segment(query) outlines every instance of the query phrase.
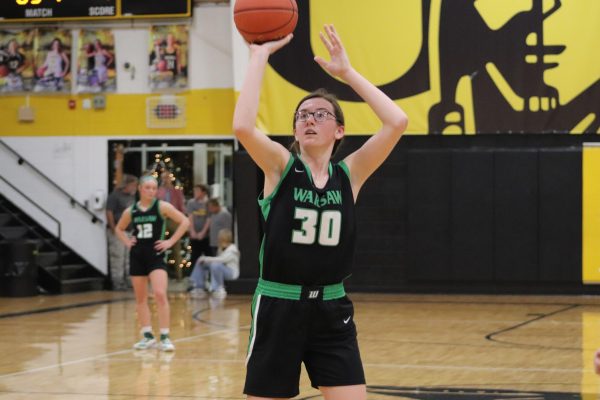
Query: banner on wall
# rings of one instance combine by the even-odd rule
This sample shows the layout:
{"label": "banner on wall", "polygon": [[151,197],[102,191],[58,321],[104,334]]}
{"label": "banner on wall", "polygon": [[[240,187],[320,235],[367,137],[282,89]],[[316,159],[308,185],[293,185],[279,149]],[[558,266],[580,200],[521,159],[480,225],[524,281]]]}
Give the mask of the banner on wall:
{"label": "banner on wall", "polygon": [[21,31],[0,31],[0,93],[7,93],[24,92],[31,90],[33,78],[33,42],[35,30],[23,30]]}
{"label": "banner on wall", "polygon": [[35,70],[34,91],[39,92],[69,93],[71,89],[71,48],[72,44],[71,31],[66,29],[41,28],[36,30],[34,42],[34,66]]}
{"label": "banner on wall", "polygon": [[344,83],[328,75],[313,60],[316,55],[328,58],[328,53],[318,37],[325,23],[333,23],[340,34],[353,66],[406,110],[410,120],[408,133],[421,134],[564,133],[600,133],[600,55],[598,51],[600,0],[546,1],[539,0],[475,1],[435,0],[378,1],[346,0],[342,9],[337,0],[298,1],[299,17],[292,42],[270,57],[259,115],[259,126],[271,134],[289,133],[291,116],[297,101],[310,91],[322,87],[338,95],[347,117],[347,133],[368,134],[378,131],[380,123],[366,104]]}
{"label": "banner on wall", "polygon": [[116,92],[116,65],[114,47],[114,37],[111,30],[107,29],[93,30],[88,30],[82,29],[79,34],[78,66],[77,67],[77,90],[81,93],[85,93]]}
{"label": "banner on wall", "polygon": [[600,175],[600,143],[585,143],[582,152],[583,163],[582,170],[583,177],[582,206],[582,244],[583,282],[587,284],[600,284]]}
{"label": "banner on wall", "polygon": [[187,53],[188,45],[188,27],[184,25],[168,25],[163,26],[152,26],[150,34],[149,59],[149,80],[150,88],[155,91],[181,90],[188,88],[188,57]]}

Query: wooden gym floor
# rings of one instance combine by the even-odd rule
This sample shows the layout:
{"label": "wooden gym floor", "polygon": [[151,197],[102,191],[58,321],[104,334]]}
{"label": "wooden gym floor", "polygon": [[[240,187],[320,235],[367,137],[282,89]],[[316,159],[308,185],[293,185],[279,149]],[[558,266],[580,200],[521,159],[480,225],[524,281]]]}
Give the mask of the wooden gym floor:
{"label": "wooden gym floor", "polygon": [[[368,385],[368,399],[474,400],[480,399],[599,399],[600,381],[592,372],[592,356],[595,348],[600,346],[600,299],[587,296],[481,296],[349,294],[355,303],[355,316]],[[0,299],[0,399],[64,400],[187,399],[243,399],[244,364],[250,321],[250,296],[231,295],[224,301],[190,299],[184,292],[171,292],[172,337],[177,348],[171,355],[152,350],[135,352],[131,347],[138,337],[133,295],[129,292],[94,292],[83,294]],[[303,372],[299,399],[321,399]]]}

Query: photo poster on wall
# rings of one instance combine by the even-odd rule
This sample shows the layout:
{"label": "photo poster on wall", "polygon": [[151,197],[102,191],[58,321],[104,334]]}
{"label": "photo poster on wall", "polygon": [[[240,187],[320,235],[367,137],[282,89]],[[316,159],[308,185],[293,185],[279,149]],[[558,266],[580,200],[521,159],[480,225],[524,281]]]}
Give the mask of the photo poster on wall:
{"label": "photo poster on wall", "polygon": [[188,27],[185,25],[171,25],[169,26],[152,26],[150,32],[149,55],[149,80],[150,88],[155,91],[168,90],[172,89],[179,90],[188,88]]}
{"label": "photo poster on wall", "polygon": [[33,47],[35,31],[31,30],[9,31],[0,31],[0,93],[14,93],[30,91],[33,85]]}
{"label": "photo poster on wall", "polygon": [[111,29],[96,29],[94,30],[82,29],[79,34],[79,47],[77,57],[78,62],[77,71],[77,91],[80,93],[104,93],[116,91],[116,69],[114,37]]}
{"label": "photo poster on wall", "polygon": [[67,29],[45,28],[38,28],[34,41],[34,59],[35,77],[34,92],[42,92],[69,93],[71,86],[71,51],[72,41],[71,30]]}

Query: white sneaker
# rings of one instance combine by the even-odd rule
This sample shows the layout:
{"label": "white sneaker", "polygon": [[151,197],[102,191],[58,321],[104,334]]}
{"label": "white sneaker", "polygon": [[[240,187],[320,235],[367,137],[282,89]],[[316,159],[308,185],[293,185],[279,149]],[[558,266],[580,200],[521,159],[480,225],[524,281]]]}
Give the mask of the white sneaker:
{"label": "white sneaker", "polygon": [[225,299],[227,295],[227,293],[225,289],[223,288],[218,288],[212,293],[212,297],[218,299]]}
{"label": "white sneaker", "polygon": [[133,345],[133,348],[137,350],[145,350],[151,348],[156,344],[156,340],[154,337],[150,337],[144,336],[141,340]]}
{"label": "white sneaker", "polygon": [[197,288],[190,291],[190,296],[193,298],[198,299],[202,299],[207,297],[207,293],[204,289],[198,288]]}
{"label": "white sneaker", "polygon": [[175,350],[175,346],[173,344],[170,340],[169,337],[165,337],[160,340],[159,349],[165,352],[171,352]]}

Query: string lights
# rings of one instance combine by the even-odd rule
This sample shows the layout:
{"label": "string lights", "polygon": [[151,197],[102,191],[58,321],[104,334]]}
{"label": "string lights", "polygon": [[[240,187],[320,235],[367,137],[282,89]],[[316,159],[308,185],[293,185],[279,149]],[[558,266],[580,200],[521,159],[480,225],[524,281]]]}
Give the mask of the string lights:
{"label": "string lights", "polygon": [[[182,182],[178,179],[177,174],[181,171],[180,167],[176,166],[171,157],[161,153],[156,153],[154,157],[154,163],[149,170],[152,176],[160,182],[160,178],[164,172],[169,172],[169,177],[175,189],[183,192],[184,188]],[[192,252],[189,237],[186,235],[180,239],[182,245],[181,248],[181,252],[178,258],[173,248],[170,249],[165,252],[166,261],[169,266],[176,268],[175,274],[179,279],[183,274],[183,268],[191,268],[191,256]],[[170,237],[170,231],[165,229],[165,238]]]}

